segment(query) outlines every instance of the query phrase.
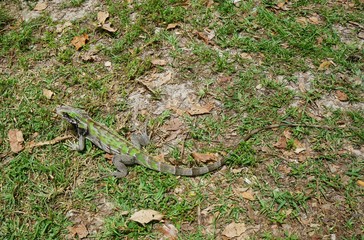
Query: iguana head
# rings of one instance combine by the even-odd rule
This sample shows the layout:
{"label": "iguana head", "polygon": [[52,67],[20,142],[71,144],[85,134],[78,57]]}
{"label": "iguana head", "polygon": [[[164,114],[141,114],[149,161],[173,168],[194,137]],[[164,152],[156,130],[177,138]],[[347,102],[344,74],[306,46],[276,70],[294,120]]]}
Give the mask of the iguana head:
{"label": "iguana head", "polygon": [[76,127],[81,127],[85,125],[86,124],[86,120],[89,118],[87,114],[84,110],[67,106],[61,106],[56,109],[57,114],[64,118],[65,119],[69,122]]}

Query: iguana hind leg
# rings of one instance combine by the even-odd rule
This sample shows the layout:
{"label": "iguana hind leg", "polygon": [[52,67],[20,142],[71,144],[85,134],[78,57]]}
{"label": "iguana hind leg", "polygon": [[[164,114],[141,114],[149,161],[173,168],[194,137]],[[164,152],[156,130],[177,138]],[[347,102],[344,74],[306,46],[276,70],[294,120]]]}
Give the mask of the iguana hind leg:
{"label": "iguana hind leg", "polygon": [[119,171],[114,172],[112,175],[118,178],[122,178],[126,176],[128,172],[127,169],[126,165],[131,165],[135,163],[135,158],[134,156],[130,156],[126,154],[121,154],[119,155],[114,155],[112,159],[112,161],[114,165],[117,169]]}
{"label": "iguana hind leg", "polygon": [[150,143],[150,141],[149,137],[146,132],[142,133],[135,133],[131,134],[130,139],[134,146],[139,149],[146,146]]}

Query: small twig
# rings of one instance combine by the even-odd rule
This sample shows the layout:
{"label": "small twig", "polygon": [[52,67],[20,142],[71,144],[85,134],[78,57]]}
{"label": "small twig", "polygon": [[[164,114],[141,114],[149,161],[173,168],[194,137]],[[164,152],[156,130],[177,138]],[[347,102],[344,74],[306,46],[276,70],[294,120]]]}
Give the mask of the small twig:
{"label": "small twig", "polygon": [[320,128],[331,129],[333,128],[325,125],[310,125],[291,123],[285,123],[283,124],[276,124],[270,125],[263,127],[255,129],[245,136],[242,140],[245,141],[249,140],[252,136],[261,131],[284,126],[291,127],[303,127]]}
{"label": "small twig", "polygon": [[73,135],[67,135],[63,136],[57,137],[51,140],[42,142],[34,142],[32,141],[26,144],[24,149],[32,151],[33,148],[38,147],[44,146],[47,145],[53,145],[57,143],[73,137]]}
{"label": "small twig", "polygon": [[364,26],[356,22],[350,21],[347,22],[358,27],[362,29],[364,29]]}
{"label": "small twig", "polygon": [[[23,150],[28,150],[31,152],[33,148],[38,147],[44,146],[47,145],[53,145],[64,140],[74,137],[71,135],[64,135],[66,136],[57,137],[49,141],[39,142],[34,142],[32,141],[28,143],[27,142]],[[14,152],[9,151],[1,154],[0,155],[0,159],[4,158],[13,153]]]}
{"label": "small twig", "polygon": [[185,159],[183,158],[184,154],[185,148],[185,143],[187,138],[189,134],[189,133],[188,131],[184,138],[182,144],[181,155],[181,159]]}

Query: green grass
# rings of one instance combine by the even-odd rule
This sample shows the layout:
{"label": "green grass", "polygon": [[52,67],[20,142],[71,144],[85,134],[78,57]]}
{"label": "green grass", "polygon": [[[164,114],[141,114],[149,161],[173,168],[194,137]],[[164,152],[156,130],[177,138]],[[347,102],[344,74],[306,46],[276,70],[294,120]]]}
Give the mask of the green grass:
{"label": "green grass", "polygon": [[[179,230],[178,239],[217,239],[230,222],[244,223],[249,228],[260,226],[259,232],[248,232],[250,239],[293,239],[322,238],[334,233],[338,239],[361,239],[364,189],[356,181],[364,179],[364,162],[358,154],[364,141],[363,120],[363,52],[358,34],[362,30],[350,21],[363,26],[363,3],[354,0],[354,7],[327,1],[295,1],[286,3],[287,11],[276,9],[277,1],[241,1],[237,6],[228,1],[218,0],[208,7],[206,1],[149,0],[129,3],[109,0],[86,10],[86,15],[71,21],[72,25],[56,33],[57,25],[66,21],[54,21],[47,12],[86,7],[85,1],[76,0],[59,6],[59,10],[49,7],[39,18],[19,22],[19,5],[0,2],[0,199],[0,236],[5,239],[22,238],[44,238],[65,239],[69,233],[68,227],[83,223],[90,232],[87,237],[149,239],[161,238],[163,234],[157,229],[164,224],[156,221],[142,225],[129,220],[132,213],[142,209],[153,209],[165,215],[165,222],[172,224]],[[140,166],[129,166],[129,176],[120,180],[105,176],[115,169],[102,151],[87,141],[85,152],[72,152],[64,142],[23,151],[17,154],[11,153],[7,132],[13,128],[22,131],[26,143],[48,141],[70,132],[71,126],[55,115],[55,107],[64,104],[84,108],[94,119],[105,124],[125,136],[147,124],[153,142],[146,149],[156,155],[170,149],[171,162],[190,166],[203,165],[188,155],[192,152],[213,153],[229,153],[226,167],[213,173],[194,178],[178,177],[156,172]],[[119,31],[110,33],[95,27],[97,9],[110,12],[109,22]],[[176,117],[183,122],[178,143],[165,141],[172,133],[164,129],[164,124]],[[210,104],[214,106],[210,114],[191,116],[185,112],[197,105]],[[240,140],[256,129],[279,123],[296,123],[302,126],[283,126],[258,132],[245,142]],[[73,38],[86,33],[91,39],[79,52],[70,43]],[[301,17],[308,19],[315,14],[320,17],[318,24],[303,24],[296,20]],[[172,79],[161,85],[152,85],[162,80],[155,76],[171,71]],[[289,130],[291,135],[284,148],[277,148],[277,142]],[[336,90],[344,92],[349,98],[348,103],[336,100]],[[95,61],[85,61],[82,56],[97,49]],[[334,62],[325,72],[318,69],[321,63],[328,60]],[[207,31],[215,35],[208,44],[200,37]],[[152,59],[166,59],[166,66],[153,66]],[[253,192],[254,200],[248,200],[241,194],[249,189]],[[42,95],[44,88],[55,92],[51,100]],[[175,29],[165,29],[170,23],[179,23]],[[175,92],[166,92],[167,86],[174,86]],[[294,153],[300,146],[306,149],[300,153]],[[28,7],[32,8],[37,4],[31,0]],[[105,67],[105,61],[111,61],[111,67]],[[145,83],[148,89],[137,81]]]}

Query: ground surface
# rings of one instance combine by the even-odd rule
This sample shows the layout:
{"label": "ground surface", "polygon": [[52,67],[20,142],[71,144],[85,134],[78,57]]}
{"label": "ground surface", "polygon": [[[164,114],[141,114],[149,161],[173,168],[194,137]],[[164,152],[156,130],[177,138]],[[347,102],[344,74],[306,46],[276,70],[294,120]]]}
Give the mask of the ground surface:
{"label": "ground surface", "polygon": [[[364,67],[364,3],[360,1],[172,1],[114,1],[59,0],[40,3],[33,1],[0,1],[0,155],[1,161],[0,190],[0,237],[5,238],[97,238],[242,239],[363,239],[364,225],[363,71]],[[70,126],[55,114],[55,107],[65,104],[83,108],[94,118],[128,138],[133,131],[141,130],[146,125],[152,141],[147,149],[162,161],[189,166],[204,165],[203,161],[232,152],[223,168],[213,173],[193,178],[177,177],[152,171],[140,166],[131,166],[127,177],[119,180],[104,175],[114,171],[109,156],[88,142],[85,153],[72,152],[62,139],[72,132]],[[163,216],[143,225],[135,221],[133,214],[146,209],[158,210]],[[274,124],[279,126],[260,129]]]}

